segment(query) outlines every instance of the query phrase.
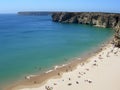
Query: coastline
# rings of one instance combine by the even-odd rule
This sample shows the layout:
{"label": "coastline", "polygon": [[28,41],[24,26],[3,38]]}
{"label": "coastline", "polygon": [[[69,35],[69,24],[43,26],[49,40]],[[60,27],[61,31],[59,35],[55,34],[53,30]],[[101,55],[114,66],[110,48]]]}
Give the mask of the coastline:
{"label": "coastline", "polygon": [[108,46],[111,42],[111,37],[103,46],[103,44],[99,47],[91,52],[90,52],[86,54],[82,56],[84,57],[73,59],[75,60],[70,61],[67,63],[60,66],[55,66],[54,69],[47,71],[41,74],[36,75],[32,75],[26,76],[24,80],[20,80],[22,81],[16,83],[12,85],[9,85],[11,86],[4,89],[7,90],[23,90],[21,89],[25,90],[22,88],[26,88],[28,87],[33,88],[42,86],[47,83],[50,79],[58,79],[62,78],[62,77],[64,73],[68,73],[73,71],[76,70],[79,65],[83,65],[89,62],[91,62],[89,59],[95,56],[99,53],[103,51],[101,50],[104,50],[104,48],[108,47]]}

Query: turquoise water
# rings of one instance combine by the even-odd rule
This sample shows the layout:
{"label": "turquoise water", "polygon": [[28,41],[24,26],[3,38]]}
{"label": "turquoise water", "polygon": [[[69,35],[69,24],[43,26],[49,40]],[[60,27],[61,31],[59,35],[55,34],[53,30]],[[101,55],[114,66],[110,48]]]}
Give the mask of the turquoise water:
{"label": "turquoise water", "polygon": [[0,15],[0,85],[7,84],[11,83],[12,81],[17,80],[24,77],[26,75],[37,73],[46,70],[51,67],[56,65],[65,63],[65,58],[70,59],[81,55],[85,52],[97,46],[102,43],[110,37],[112,36],[113,32],[112,30],[108,29],[92,27],[91,26],[76,24],[64,24],[52,22],[51,17],[52,16],[23,16],[12,14],[6,15]]}

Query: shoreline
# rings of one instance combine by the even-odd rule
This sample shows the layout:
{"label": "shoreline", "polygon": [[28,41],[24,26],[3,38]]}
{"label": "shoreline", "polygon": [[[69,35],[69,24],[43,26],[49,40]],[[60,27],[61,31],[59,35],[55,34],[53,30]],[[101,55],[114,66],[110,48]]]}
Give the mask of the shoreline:
{"label": "shoreline", "polygon": [[101,52],[103,49],[103,48],[108,47],[106,46],[112,42],[110,41],[114,38],[113,37],[111,38],[105,42],[105,43],[101,45],[96,49],[91,52],[91,51],[86,54],[84,54],[81,58],[77,58],[77,57],[74,59],[62,65],[54,66],[55,67],[43,73],[37,74],[38,75],[34,74],[36,75],[30,75],[26,76],[24,80],[21,80],[21,81],[9,86],[3,90],[18,90],[22,88],[31,87],[31,88],[35,87],[39,87],[43,85],[48,81],[50,80],[48,79],[56,79],[61,78],[63,74],[69,72],[74,71],[77,67],[79,65],[84,65],[86,63],[90,62],[89,59],[90,58]]}

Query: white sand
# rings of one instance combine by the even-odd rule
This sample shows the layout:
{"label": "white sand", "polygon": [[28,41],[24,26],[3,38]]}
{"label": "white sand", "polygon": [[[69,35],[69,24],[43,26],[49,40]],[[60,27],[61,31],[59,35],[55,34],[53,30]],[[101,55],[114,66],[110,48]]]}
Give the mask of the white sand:
{"label": "white sand", "polygon": [[[44,86],[48,86],[54,88],[52,89],[47,89],[50,90],[120,90],[120,58],[120,49],[116,48],[115,47],[112,53],[111,51],[113,48],[113,46],[112,45],[108,45],[106,49],[105,49],[101,52],[94,56],[90,58],[88,63],[84,63],[86,64],[84,66],[80,65],[78,65],[77,69],[76,69],[73,71],[65,73],[62,76],[62,78],[56,79],[50,79],[48,82],[43,85],[39,87],[31,88],[27,87],[29,88],[18,89],[21,90],[48,90],[44,88],[46,87]],[[117,54],[115,54],[113,53],[117,51],[118,51]],[[99,59],[99,54],[101,57]],[[73,85],[68,85],[70,83]],[[109,55],[108,54],[108,52],[110,52]],[[75,83],[78,82],[79,84]],[[107,57],[108,55],[110,57]],[[101,58],[103,58],[104,59],[100,59]],[[96,59],[96,63],[95,61]],[[70,77],[70,81],[69,79]],[[89,82],[90,80],[90,84]],[[93,65],[94,64],[96,65]],[[54,85],[55,84],[57,85]]]}

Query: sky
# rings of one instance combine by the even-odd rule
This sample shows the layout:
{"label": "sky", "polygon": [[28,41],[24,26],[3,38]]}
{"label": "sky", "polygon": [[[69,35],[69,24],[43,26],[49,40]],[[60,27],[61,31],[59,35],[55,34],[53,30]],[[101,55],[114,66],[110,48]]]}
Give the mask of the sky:
{"label": "sky", "polygon": [[92,12],[113,12],[120,13],[120,0],[0,0],[0,13],[16,13],[20,11],[67,11],[84,12],[89,12],[87,11]]}

